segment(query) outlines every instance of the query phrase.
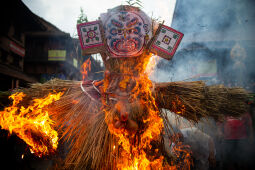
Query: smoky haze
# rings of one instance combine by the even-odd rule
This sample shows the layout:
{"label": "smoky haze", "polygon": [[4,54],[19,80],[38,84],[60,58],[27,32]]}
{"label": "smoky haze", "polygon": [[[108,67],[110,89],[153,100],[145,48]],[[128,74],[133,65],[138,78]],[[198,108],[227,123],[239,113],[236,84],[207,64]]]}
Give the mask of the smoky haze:
{"label": "smoky haze", "polygon": [[254,83],[255,71],[252,64],[255,63],[255,57],[253,57],[255,53],[255,37],[254,33],[255,27],[255,13],[254,9],[255,3],[253,0],[206,0],[180,0],[176,2],[176,6],[172,23],[172,27],[185,34],[184,37],[175,55],[171,61],[161,59],[157,65],[157,70],[155,73],[158,82],[159,81],[207,80],[208,84],[215,84],[219,83],[231,86],[241,86],[246,88],[249,90],[254,90],[249,85]]}
{"label": "smoky haze", "polygon": [[[254,66],[255,60],[255,9],[255,0],[177,0],[175,10],[171,27],[185,34],[175,55],[171,61],[163,59],[159,59],[152,79],[159,82],[180,81],[188,81],[205,80],[208,85],[217,84],[223,84],[229,87],[241,86],[250,92],[255,92],[255,70]],[[237,151],[233,150],[225,150],[231,146],[224,144],[224,138],[219,133],[217,123],[212,119],[200,121],[196,126],[201,130],[209,135],[214,139],[216,151],[216,158],[220,165],[227,154],[239,151],[238,157],[247,163],[246,169],[252,167],[252,159],[255,155],[253,151],[255,150],[254,143],[246,143],[240,142],[236,145],[240,147]],[[254,107],[251,112],[252,119],[254,125]],[[217,168],[222,169],[219,164]]]}

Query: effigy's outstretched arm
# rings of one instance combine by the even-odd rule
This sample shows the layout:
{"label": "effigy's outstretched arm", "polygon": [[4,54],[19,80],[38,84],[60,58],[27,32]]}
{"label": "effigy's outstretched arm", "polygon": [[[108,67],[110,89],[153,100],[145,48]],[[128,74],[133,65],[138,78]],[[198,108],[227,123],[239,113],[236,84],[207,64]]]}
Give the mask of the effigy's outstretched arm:
{"label": "effigy's outstretched arm", "polygon": [[196,81],[192,82],[176,82],[154,83],[154,92],[157,104],[160,109],[166,109],[179,115],[189,120],[196,122],[202,118],[212,117],[217,120],[221,120],[224,115],[237,116],[241,115],[247,111],[247,104],[245,103],[247,99],[248,92],[242,88],[238,87],[229,88],[222,85],[216,85],[206,86],[203,81]]}
{"label": "effigy's outstretched arm", "polygon": [[[33,102],[33,99],[42,98],[51,93],[61,92],[62,94],[59,100],[53,102],[43,109],[48,111],[49,117],[53,122],[52,127],[57,131],[59,138],[68,143],[69,150],[64,160],[65,169],[92,169],[101,169],[98,167],[103,166],[110,167],[110,163],[109,159],[112,146],[110,139],[111,135],[105,122],[105,118],[104,113],[101,108],[102,104],[100,98],[97,100],[99,94],[96,89],[102,85],[102,81],[78,81],[54,79],[43,84],[39,83],[33,84],[28,88],[16,89],[15,92],[21,92],[26,95],[19,104],[22,106],[26,106]],[[44,139],[45,137],[44,133],[38,133],[37,138]],[[89,164],[91,167],[87,167]]]}

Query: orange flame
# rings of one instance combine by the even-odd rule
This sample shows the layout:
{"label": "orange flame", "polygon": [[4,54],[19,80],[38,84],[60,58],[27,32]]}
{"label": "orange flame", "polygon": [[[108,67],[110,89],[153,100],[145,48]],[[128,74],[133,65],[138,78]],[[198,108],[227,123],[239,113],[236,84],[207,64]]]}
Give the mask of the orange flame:
{"label": "orange flame", "polygon": [[90,72],[91,70],[91,61],[89,57],[86,61],[85,60],[81,67],[82,80],[85,80],[87,78],[89,70]]}
{"label": "orange flame", "polygon": [[33,100],[33,104],[25,108],[24,106],[20,106],[20,103],[26,95],[22,92],[18,92],[8,97],[13,100],[12,106],[6,108],[0,112],[0,124],[1,128],[7,130],[11,133],[15,133],[15,134],[29,145],[31,152],[40,157],[44,155],[49,155],[50,153],[54,153],[58,145],[58,133],[52,127],[54,122],[50,119],[48,110],[46,106],[50,105],[54,101],[59,100],[63,93],[61,92],[54,94],[50,94],[44,98],[38,98]]}
{"label": "orange flame", "polygon": [[[190,152],[187,148],[183,147],[180,143],[174,147],[173,151],[178,158],[179,159],[182,155],[182,161],[169,165],[164,159],[164,158],[157,148],[152,146],[152,141],[159,141],[163,126],[163,119],[162,119],[154,97],[152,93],[153,84],[149,78],[149,76],[154,70],[156,63],[156,58],[151,58],[152,54],[141,56],[137,59],[135,68],[131,68],[129,63],[120,65],[120,73],[123,75],[118,85],[119,91],[128,91],[130,85],[135,84],[129,95],[128,100],[135,101],[140,104],[140,106],[144,108],[142,115],[138,115],[138,117],[142,118],[142,122],[139,126],[143,126],[143,128],[139,127],[137,132],[134,133],[126,128],[117,128],[114,123],[114,119],[121,119],[121,116],[112,118],[112,114],[109,107],[107,107],[107,102],[103,101],[106,107],[104,108],[105,114],[105,120],[108,126],[108,130],[116,137],[117,141],[113,145],[112,153],[116,159],[116,169],[132,170],[141,169],[170,169],[174,170],[179,169],[189,169],[190,165]],[[129,110],[129,106],[125,106],[125,97],[124,99],[120,97],[115,105],[115,109],[121,114],[126,112]],[[107,72],[104,82],[104,89],[107,93],[107,87],[110,86],[110,78],[108,78],[109,73]],[[149,152],[153,152],[153,154],[147,153]]]}
{"label": "orange flame", "polygon": [[177,95],[175,98],[177,100],[173,101],[172,102],[172,110],[173,112],[181,115],[184,114],[185,110],[185,106],[179,98]]}
{"label": "orange flame", "polygon": [[193,162],[191,156],[191,149],[189,145],[185,145],[181,142],[177,142],[173,147],[172,151],[175,155],[179,161],[180,162],[177,162],[175,166],[177,168],[175,169],[190,170],[191,168],[192,165],[193,167]]}
{"label": "orange flame", "polygon": [[[150,159],[146,151],[152,149],[151,140],[158,140],[160,134],[163,127],[163,119],[159,115],[159,111],[156,105],[154,96],[152,94],[151,90],[153,86],[151,81],[148,77],[148,73],[151,73],[150,69],[153,69],[156,62],[151,60],[152,54],[140,57],[142,61],[136,61],[139,63],[134,70],[139,72],[138,76],[123,76],[123,80],[119,82],[120,89],[124,89],[128,86],[127,84],[135,79],[136,83],[135,87],[131,91],[131,98],[134,100],[138,100],[141,105],[146,107],[146,115],[143,120],[146,127],[140,134],[139,144],[134,143],[131,139],[136,138],[135,134],[131,134],[127,129],[119,129],[115,128],[113,122],[107,119],[109,112],[105,109],[106,122],[108,126],[110,133],[115,135],[117,139],[117,145],[121,146],[120,157],[117,161],[117,169],[123,169],[127,170],[132,169],[162,169],[163,165],[162,166],[164,157],[162,156]],[[122,73],[129,75],[132,73],[128,68],[122,68]],[[147,67],[150,62],[149,69]],[[106,82],[106,87],[107,85],[107,79]]]}
{"label": "orange flame", "polygon": [[145,72],[148,76],[152,75],[152,74],[155,70],[156,65],[159,60],[159,57],[156,55],[151,55],[153,56],[149,58],[151,59],[149,60],[145,70]]}

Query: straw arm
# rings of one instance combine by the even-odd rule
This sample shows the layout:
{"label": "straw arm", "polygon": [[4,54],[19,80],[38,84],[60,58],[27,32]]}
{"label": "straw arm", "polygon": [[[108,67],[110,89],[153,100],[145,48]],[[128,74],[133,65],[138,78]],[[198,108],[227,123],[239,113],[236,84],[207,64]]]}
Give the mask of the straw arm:
{"label": "straw arm", "polygon": [[189,120],[197,122],[202,118],[206,118],[211,117],[217,120],[221,120],[225,115],[234,116],[239,116],[247,111],[248,106],[246,103],[248,95],[248,92],[243,89],[239,87],[229,88],[219,85],[206,86],[203,81],[195,81],[193,82],[174,82],[154,83],[154,95],[156,99],[157,106],[161,109],[166,109],[179,115],[184,117]]}

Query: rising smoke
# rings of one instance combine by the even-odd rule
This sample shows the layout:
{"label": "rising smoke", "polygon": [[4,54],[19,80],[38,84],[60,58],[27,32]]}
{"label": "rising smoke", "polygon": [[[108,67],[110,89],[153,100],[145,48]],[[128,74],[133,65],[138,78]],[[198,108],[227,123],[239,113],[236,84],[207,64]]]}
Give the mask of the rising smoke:
{"label": "rising smoke", "polygon": [[[229,87],[240,86],[254,93],[255,89],[255,70],[254,66],[255,60],[255,9],[255,0],[180,0],[176,2],[176,7],[171,27],[184,33],[184,37],[175,55],[171,61],[160,59],[157,64],[156,70],[152,79],[159,82],[180,81],[186,81],[205,80],[208,85],[217,84],[223,84]],[[201,121],[196,125],[199,129],[208,134],[214,139],[216,151],[217,160],[221,161],[227,152],[235,152],[231,150],[226,151],[230,145],[223,144],[223,138],[219,137],[217,129],[217,125],[215,121],[210,119]],[[250,158],[254,157],[254,153],[250,152],[255,148],[255,146],[244,142],[239,142],[236,146],[240,146],[238,152],[238,159],[242,159],[251,164]]]}
{"label": "rising smoke", "polygon": [[252,63],[255,63],[255,58],[253,57],[255,53],[255,36],[254,32],[255,28],[255,13],[254,9],[255,3],[253,0],[224,0],[226,1],[218,0],[179,0],[177,2],[172,24],[172,27],[184,33],[184,37],[172,61],[167,61],[162,59],[158,62],[157,69],[155,73],[156,81],[180,81],[207,80],[207,84],[223,84],[229,86],[241,86],[249,90],[255,90],[250,86],[254,83],[255,71]]}

